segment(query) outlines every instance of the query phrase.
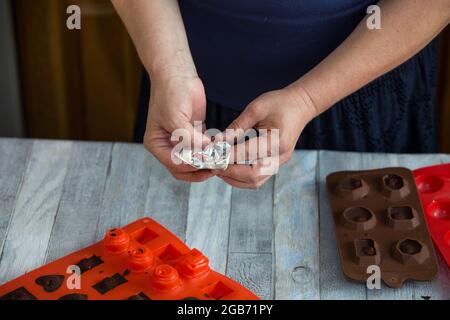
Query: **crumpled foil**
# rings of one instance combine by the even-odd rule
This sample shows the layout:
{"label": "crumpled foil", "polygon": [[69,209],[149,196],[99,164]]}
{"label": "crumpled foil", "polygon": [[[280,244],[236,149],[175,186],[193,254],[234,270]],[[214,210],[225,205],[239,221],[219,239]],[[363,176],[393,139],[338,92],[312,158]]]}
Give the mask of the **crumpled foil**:
{"label": "crumpled foil", "polygon": [[185,148],[181,149],[178,153],[175,153],[176,156],[185,163],[199,170],[203,169],[218,170],[226,170],[228,166],[230,158],[231,152],[231,145],[226,142],[216,142],[208,145],[204,150],[200,151],[195,151]]}

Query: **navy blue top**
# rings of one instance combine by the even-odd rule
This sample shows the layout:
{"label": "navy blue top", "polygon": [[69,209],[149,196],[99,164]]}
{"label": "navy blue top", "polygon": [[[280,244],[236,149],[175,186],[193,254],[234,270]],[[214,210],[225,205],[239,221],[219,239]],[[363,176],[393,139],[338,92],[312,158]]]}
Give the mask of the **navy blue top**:
{"label": "navy blue top", "polygon": [[298,79],[327,56],[350,34],[364,17],[368,6],[377,2],[372,0],[216,0],[179,0],[180,5],[192,53],[199,75],[203,81],[208,99],[227,107],[240,110],[259,95],[268,91],[282,88]]}
{"label": "navy blue top", "polygon": [[[225,129],[253,99],[268,91],[282,88],[296,80],[320,62],[344,40],[364,17],[368,6],[377,1],[370,0],[179,0],[193,56],[200,76],[204,83],[208,100],[206,123],[208,128]],[[437,42],[433,41],[419,53],[395,69],[372,82],[339,102],[309,123],[302,133],[296,147],[303,149],[326,149],[348,151],[404,152],[437,152],[437,122],[435,100]],[[143,83],[139,114],[136,130],[136,141],[141,141],[145,131],[149,96],[149,77],[145,75]]]}

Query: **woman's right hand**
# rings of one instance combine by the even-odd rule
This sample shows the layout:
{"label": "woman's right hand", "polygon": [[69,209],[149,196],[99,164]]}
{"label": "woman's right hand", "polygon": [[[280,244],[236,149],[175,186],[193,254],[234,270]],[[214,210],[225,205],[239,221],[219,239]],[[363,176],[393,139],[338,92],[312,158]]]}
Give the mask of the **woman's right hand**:
{"label": "woman's right hand", "polygon": [[191,144],[204,145],[208,142],[208,138],[198,131],[194,133],[195,129],[193,125],[194,121],[199,121],[204,122],[206,114],[206,100],[204,88],[201,79],[195,75],[182,75],[178,74],[174,75],[161,77],[152,77],[151,82],[151,92],[149,106],[149,113],[144,141],[145,146],[171,173],[176,179],[189,182],[201,182],[213,176],[210,170],[198,170],[186,164],[175,164],[172,158],[172,151],[176,142],[171,141],[172,133],[178,129],[185,129],[192,139]]}

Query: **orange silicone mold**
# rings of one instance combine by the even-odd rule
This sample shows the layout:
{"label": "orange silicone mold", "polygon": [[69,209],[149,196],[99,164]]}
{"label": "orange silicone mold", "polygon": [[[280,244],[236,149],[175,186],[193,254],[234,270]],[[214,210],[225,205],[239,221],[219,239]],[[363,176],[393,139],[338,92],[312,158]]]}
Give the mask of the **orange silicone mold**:
{"label": "orange silicone mold", "polygon": [[[162,226],[151,219],[145,218],[121,228],[112,229],[107,232],[104,240],[35,270],[1,286],[0,291],[0,299],[11,300],[35,299],[50,300],[198,300],[256,300],[258,297],[236,282],[210,269],[208,258],[196,249],[190,250],[184,243]],[[74,275],[69,272],[74,266],[78,267],[80,274],[79,289],[71,289]]]}
{"label": "orange silicone mold", "polygon": [[426,217],[427,222],[432,238],[448,266],[450,266],[450,164],[444,164],[418,169],[414,171],[417,186]]}

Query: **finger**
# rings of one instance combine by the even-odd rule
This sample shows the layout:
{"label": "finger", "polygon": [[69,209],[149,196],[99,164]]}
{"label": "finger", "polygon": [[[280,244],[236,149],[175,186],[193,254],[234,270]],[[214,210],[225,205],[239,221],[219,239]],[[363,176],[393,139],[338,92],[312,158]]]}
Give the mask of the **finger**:
{"label": "finger", "polygon": [[[179,127],[172,132],[171,141],[177,143],[175,142],[181,143],[186,147],[189,147],[194,150],[200,150],[204,147],[211,143],[211,139],[204,134],[203,128],[203,124],[194,127],[191,123],[187,122],[179,124]],[[180,142],[178,138],[182,137],[182,141]]]}
{"label": "finger", "polygon": [[175,163],[172,155],[173,147],[170,143],[167,136],[163,137],[157,138],[144,138],[144,146],[157,158],[159,162],[163,164],[172,174],[181,173],[197,172],[197,169],[187,164],[181,162],[181,159]]}
{"label": "finger", "polygon": [[244,110],[228,127],[225,132],[226,140],[230,143],[234,144],[233,141],[241,139],[245,134],[249,130],[256,126],[257,123],[265,118],[266,114],[265,108],[263,108],[260,104],[253,102],[247,106]]}
{"label": "finger", "polygon": [[174,174],[174,176],[177,180],[194,183],[197,183],[205,181],[210,178],[214,176],[210,170],[203,170],[193,173],[180,173]]}
{"label": "finger", "polygon": [[242,182],[238,180],[232,178],[226,177],[218,177],[220,178],[225,182],[230,185],[237,188],[246,189],[257,189],[264,185],[271,177],[270,176],[258,182],[254,183],[248,183]]}
{"label": "finger", "polygon": [[266,132],[268,133],[250,139],[242,143],[237,144],[232,147],[230,153],[230,163],[235,164],[249,164],[253,163],[259,159],[262,159],[270,157],[276,157],[279,153],[279,145],[278,141],[272,137],[271,131]]}
{"label": "finger", "polygon": [[229,166],[226,170],[221,172],[217,172],[213,171],[213,173],[221,177],[226,177],[246,183],[256,183],[264,179],[268,176],[271,176],[271,174],[264,174],[263,170],[261,165],[256,164],[254,165],[233,165]]}

